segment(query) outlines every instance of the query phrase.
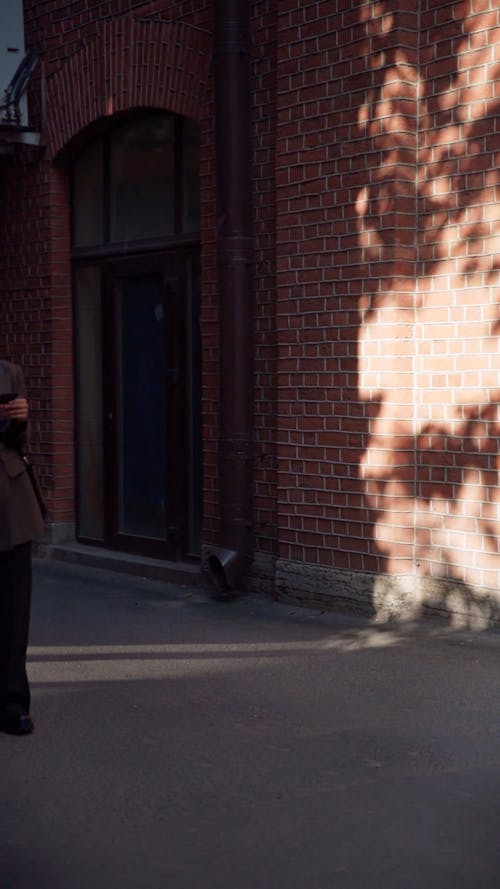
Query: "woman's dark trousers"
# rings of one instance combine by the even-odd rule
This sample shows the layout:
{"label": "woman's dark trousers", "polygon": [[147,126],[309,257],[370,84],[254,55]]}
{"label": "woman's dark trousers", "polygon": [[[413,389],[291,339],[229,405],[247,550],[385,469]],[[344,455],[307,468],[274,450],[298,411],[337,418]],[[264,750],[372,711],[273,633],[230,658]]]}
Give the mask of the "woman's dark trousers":
{"label": "woman's dark trousers", "polygon": [[31,543],[27,542],[7,552],[0,552],[0,715],[20,715],[29,713],[30,703],[30,691],[26,671],[26,657],[29,628],[32,578],[31,553]]}

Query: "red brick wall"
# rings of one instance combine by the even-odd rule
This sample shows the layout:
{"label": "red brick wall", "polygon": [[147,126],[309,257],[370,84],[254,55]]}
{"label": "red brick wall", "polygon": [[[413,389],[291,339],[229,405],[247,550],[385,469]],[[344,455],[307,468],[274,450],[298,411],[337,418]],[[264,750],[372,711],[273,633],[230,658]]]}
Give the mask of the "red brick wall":
{"label": "red brick wall", "polygon": [[[376,514],[375,541],[390,571],[405,569],[421,574],[495,588],[499,585],[498,531],[500,518],[498,492],[498,286],[497,259],[499,222],[497,161],[499,124],[498,75],[500,12],[487,2],[451,3],[426,2],[421,11],[418,62],[418,148],[415,192],[418,204],[415,237],[418,261],[413,289],[413,312],[398,333],[405,338],[408,370],[403,381],[401,348],[387,335],[388,325],[397,323],[399,308],[384,302],[385,322],[379,313],[364,325],[362,386],[369,400],[381,399],[362,465],[369,493],[368,502]],[[396,389],[398,380],[406,389],[407,409]]]}
{"label": "red brick wall", "polygon": [[279,532],[281,558],[355,570],[380,570],[383,562],[373,542],[373,516],[366,503],[359,470],[376,405],[366,405],[360,396],[358,351],[363,310],[374,312],[386,293],[406,312],[412,312],[412,285],[415,266],[414,232],[415,210],[415,85],[416,15],[397,11],[392,16],[373,15],[373,4],[324,3],[296,3],[280,7],[278,38],[277,246],[278,256],[278,470],[280,527]]}
{"label": "red brick wall", "polygon": [[498,419],[498,110],[499,10],[487,0],[453,3],[428,0],[412,13],[407,3],[288,3],[279,10],[278,39],[277,248],[279,553],[284,558],[330,567],[438,577],[497,588],[499,584]]}
{"label": "red brick wall", "polygon": [[500,584],[498,539],[500,530],[499,465],[499,290],[500,180],[498,168],[500,120],[500,11],[497,4],[473,0],[460,5],[427,2],[422,17],[421,72],[424,86],[421,104],[421,144],[418,183],[420,267],[415,320],[418,331],[418,348],[415,360],[416,416],[416,484],[418,532],[415,556],[420,571],[433,576],[447,575],[498,589]]}
{"label": "red brick wall", "polygon": [[31,441],[41,467],[42,480],[46,489],[50,490],[52,483],[50,400],[51,322],[50,292],[48,286],[51,277],[50,262],[51,241],[49,220],[46,210],[49,185],[49,171],[47,165],[41,164],[39,150],[23,148],[2,164],[2,204],[4,211],[0,218],[0,262],[2,286],[1,354],[23,365],[31,403]]}
{"label": "red brick wall", "polygon": [[413,513],[414,509],[414,457],[407,436],[412,434],[414,418],[414,316],[416,283],[418,279],[418,199],[415,186],[419,160],[419,18],[417,12],[406,12],[402,2],[397,11],[371,19],[367,8],[358,21],[364,55],[365,83],[357,94],[356,112],[359,133],[372,138],[370,177],[362,177],[352,210],[360,251],[359,259],[368,276],[359,275],[358,381],[357,387],[361,405],[368,422],[361,442],[360,475],[369,524],[361,528],[373,567],[390,573],[414,571]]}
{"label": "red brick wall", "polygon": [[[476,586],[498,587],[498,313],[498,81],[500,13],[489,0],[427,0],[420,4],[330,0],[251,0],[252,60],[253,185],[256,256],[255,375],[255,524],[258,552],[326,568],[450,578]],[[72,3],[27,0],[27,43],[41,51],[47,85],[49,158],[25,149],[2,176],[8,215],[2,223],[1,264],[5,282],[4,348],[27,365],[33,396],[36,440],[44,456],[55,516],[71,514],[71,326],[67,250],[67,199],[63,172],[53,168],[49,159],[96,116],[147,101],[198,117],[202,123],[204,408],[205,538],[215,535],[217,524],[218,327],[215,261],[215,199],[210,64],[211,4],[191,1]],[[190,47],[180,83],[171,74],[178,69],[174,35],[183,35]],[[163,73],[143,61],[159,48]],[[203,52],[209,66],[201,76]]]}
{"label": "red brick wall", "polygon": [[277,348],[275,315],[276,311],[276,182],[275,177],[276,155],[276,32],[277,24],[276,3],[272,0],[260,0],[254,4],[252,20],[253,53],[251,82],[254,150],[253,187],[255,250],[255,334],[254,505],[256,544],[261,552],[274,555],[277,551],[276,490],[276,370]]}

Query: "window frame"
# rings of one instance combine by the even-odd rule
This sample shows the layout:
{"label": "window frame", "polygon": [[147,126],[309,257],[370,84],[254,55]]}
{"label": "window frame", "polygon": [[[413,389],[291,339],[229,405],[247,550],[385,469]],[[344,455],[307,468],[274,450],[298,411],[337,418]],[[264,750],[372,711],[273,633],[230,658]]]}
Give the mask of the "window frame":
{"label": "window frame", "polygon": [[[184,141],[186,122],[190,119],[171,112],[151,112],[123,120],[119,123],[109,127],[89,141],[72,161],[70,175],[70,197],[71,215],[70,222],[71,258],[73,262],[87,261],[161,251],[178,248],[195,246],[200,243],[200,229],[189,232],[183,231],[184,209]],[[123,241],[111,241],[111,141],[121,127],[130,126],[134,121],[162,115],[172,118],[174,122],[174,165],[173,172],[174,194],[174,234]],[[79,159],[90,145],[100,143],[102,155],[102,203],[103,241],[92,245],[74,246],[75,169]]]}

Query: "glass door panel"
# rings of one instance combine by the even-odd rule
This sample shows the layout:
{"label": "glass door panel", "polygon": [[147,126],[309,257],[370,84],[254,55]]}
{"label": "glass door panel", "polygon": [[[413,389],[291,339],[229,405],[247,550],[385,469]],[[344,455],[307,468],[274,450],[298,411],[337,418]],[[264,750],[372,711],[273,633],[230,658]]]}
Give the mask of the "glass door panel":
{"label": "glass door panel", "polygon": [[73,200],[72,205],[72,232],[73,246],[78,247],[102,244],[104,239],[104,230],[105,226],[102,196],[104,179],[103,150],[101,141],[93,143],[83,152],[73,170],[72,183]]}
{"label": "glass door panel", "polygon": [[112,134],[110,141],[110,190],[111,240],[116,242],[151,238],[174,233],[175,224],[174,166],[175,150],[175,122],[172,116],[153,116],[118,128]]}
{"label": "glass door panel", "polygon": [[118,279],[116,290],[115,322],[116,364],[116,437],[117,485],[117,532],[129,536],[165,540],[168,526],[167,479],[166,371],[166,309],[162,276],[158,274],[143,274]]}

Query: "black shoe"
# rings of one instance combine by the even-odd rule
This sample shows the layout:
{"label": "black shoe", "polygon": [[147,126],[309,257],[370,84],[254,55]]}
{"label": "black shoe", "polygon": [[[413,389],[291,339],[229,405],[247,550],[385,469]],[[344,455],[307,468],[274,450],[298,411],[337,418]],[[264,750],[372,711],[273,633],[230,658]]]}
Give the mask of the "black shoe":
{"label": "black shoe", "polygon": [[30,716],[26,714],[17,715],[13,714],[0,716],[0,731],[14,735],[24,735],[31,734],[34,730],[34,724]]}

